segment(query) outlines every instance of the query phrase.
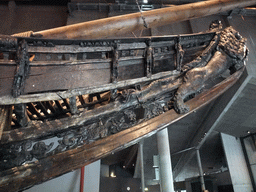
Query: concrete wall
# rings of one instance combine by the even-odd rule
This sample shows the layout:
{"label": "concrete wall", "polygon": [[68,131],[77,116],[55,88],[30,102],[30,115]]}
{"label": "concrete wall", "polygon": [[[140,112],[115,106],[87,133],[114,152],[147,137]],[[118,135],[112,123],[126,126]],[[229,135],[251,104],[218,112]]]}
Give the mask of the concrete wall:
{"label": "concrete wall", "polygon": [[253,142],[252,137],[247,137],[249,138],[244,139],[244,142],[247,154],[249,161],[249,162],[252,172],[254,179],[255,184],[256,182],[256,149],[254,141]]}
{"label": "concrete wall", "polygon": [[240,140],[235,137],[222,133],[221,134],[221,135],[223,146],[225,153],[230,174],[232,183],[234,190],[234,192],[252,192],[253,190],[249,174],[244,156],[241,145]]}
{"label": "concrete wall", "polygon": [[[81,170],[79,169],[64,175],[51,180],[35,186],[29,189],[24,191],[25,192],[78,192],[80,188],[80,182]],[[100,160],[84,167],[84,191],[87,192],[99,192],[100,178]]]}
{"label": "concrete wall", "polygon": [[48,192],[52,191],[57,192],[78,192],[80,188],[80,170],[76,170],[74,171],[69,173],[51,180],[41,184],[34,186],[33,187],[29,189],[24,191],[25,192],[44,192],[48,191]]}
{"label": "concrete wall", "polygon": [[216,184],[217,186],[221,186],[232,185],[231,176],[230,178],[230,174],[227,170],[226,172],[220,173],[213,176],[216,178]]}

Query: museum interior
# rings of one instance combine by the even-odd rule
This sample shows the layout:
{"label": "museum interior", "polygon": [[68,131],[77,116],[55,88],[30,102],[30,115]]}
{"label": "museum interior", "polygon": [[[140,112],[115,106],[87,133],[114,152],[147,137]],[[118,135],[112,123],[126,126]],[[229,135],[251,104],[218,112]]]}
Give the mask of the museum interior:
{"label": "museum interior", "polygon": [[[0,146],[0,191],[49,192],[216,192],[256,192],[256,0],[63,0],[2,0],[0,4],[0,86],[0,120]],[[222,37],[224,29],[229,29],[238,43],[243,44],[238,56],[231,57],[234,52],[228,54],[223,50],[225,46],[215,45]],[[195,90],[182,98],[189,106],[189,110],[178,102],[179,93],[183,91],[180,86]],[[224,71],[208,78],[211,66],[228,65]],[[185,63],[195,63],[199,58],[202,66],[185,70]],[[232,72],[231,62],[233,62],[237,71]],[[9,128],[6,120],[7,116],[11,118]],[[193,71],[207,69],[199,74]],[[199,88],[190,88],[200,84]],[[174,63],[172,68],[167,66]],[[227,46],[233,46],[232,42]]]}

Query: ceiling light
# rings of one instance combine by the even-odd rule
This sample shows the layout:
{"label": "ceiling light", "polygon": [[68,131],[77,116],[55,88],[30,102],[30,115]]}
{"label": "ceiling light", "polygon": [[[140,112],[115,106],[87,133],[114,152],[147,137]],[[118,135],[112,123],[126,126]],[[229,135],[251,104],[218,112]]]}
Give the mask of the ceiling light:
{"label": "ceiling light", "polygon": [[115,177],[117,176],[113,173],[115,172],[111,172],[110,177]]}

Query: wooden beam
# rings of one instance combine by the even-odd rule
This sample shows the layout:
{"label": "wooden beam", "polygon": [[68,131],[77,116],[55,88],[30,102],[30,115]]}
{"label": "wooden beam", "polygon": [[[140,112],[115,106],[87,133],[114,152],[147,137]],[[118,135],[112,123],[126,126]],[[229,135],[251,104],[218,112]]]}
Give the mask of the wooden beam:
{"label": "wooden beam", "polygon": [[[24,95],[18,96],[20,97],[15,98],[10,95],[2,96],[0,98],[0,105],[6,105],[24,103],[36,102],[40,101],[59,100],[64,98],[68,98],[73,96],[89,94],[97,92],[102,92],[117,88],[118,87],[124,87],[129,86],[131,85],[154,80],[167,77],[172,75],[174,79],[177,78],[180,73],[181,72],[175,71],[160,72],[160,73],[155,74],[150,77],[145,77],[121,81],[114,84],[112,83],[95,86],[91,87],[87,87],[72,89],[65,91],[51,92],[43,93],[39,93]],[[8,82],[12,83],[12,80]],[[11,83],[9,87],[12,87]]]}
{"label": "wooden beam", "polygon": [[27,104],[16,104],[18,105],[14,105],[14,111],[16,115],[17,121],[19,125],[19,126],[23,127],[27,126],[27,125],[30,120],[27,114],[26,105]]}
{"label": "wooden beam", "polygon": [[0,139],[1,141],[3,131],[7,131],[11,129],[12,113],[12,106],[10,105],[3,105],[5,106],[0,106]]}
{"label": "wooden beam", "polygon": [[173,23],[210,15],[219,13],[231,10],[235,8],[240,8],[256,4],[255,0],[209,0],[205,1],[182,5],[164,8],[148,11],[142,12],[129,14],[122,16],[111,17],[87,22],[72,25],[36,32],[33,34],[36,35],[43,36],[43,38],[70,38],[68,39],[77,38],[89,39],[96,38],[105,38],[111,36],[119,35],[126,32],[131,32],[137,30],[141,30],[145,28],[145,23],[149,28],[156,27],[166,25]]}
{"label": "wooden beam", "polygon": [[239,78],[242,74],[242,70],[237,72],[219,84],[209,90],[202,93],[193,99],[189,100],[186,104],[192,109],[186,114],[177,114],[173,109],[163,114],[138,125],[92,143],[84,145],[75,149],[63,152],[56,155],[50,156],[35,162],[27,164],[4,171],[0,172],[0,191],[9,191],[9,192],[21,190],[53,178],[81,167],[89,164],[107,155],[130,146],[138,142],[142,138],[151,136],[156,132],[168,126],[204,106],[208,104],[219,96],[232,86]]}

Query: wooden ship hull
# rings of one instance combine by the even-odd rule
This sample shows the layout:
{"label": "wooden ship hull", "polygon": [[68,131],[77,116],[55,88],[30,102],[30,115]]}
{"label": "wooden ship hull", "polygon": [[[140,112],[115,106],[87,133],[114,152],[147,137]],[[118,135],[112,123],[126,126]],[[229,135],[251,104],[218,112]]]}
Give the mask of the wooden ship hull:
{"label": "wooden ship hull", "polygon": [[[238,35],[230,28],[224,32],[216,30],[206,33],[172,36],[135,38],[81,40],[59,39],[45,39],[56,37],[60,29],[38,33],[31,33],[33,37],[0,36],[0,139],[0,191],[19,191],[76,169],[95,161],[111,153],[125,148],[179,120],[194,111],[208,104],[232,86],[242,74],[244,69],[243,65],[247,52],[244,39]],[[219,76],[228,69],[232,74],[226,78]],[[231,46],[223,45],[222,38]],[[216,85],[212,85],[212,79],[217,79]],[[206,91],[201,91],[203,86],[207,87]],[[246,2],[252,5],[252,0]]]}
{"label": "wooden ship hull", "polygon": [[[82,117],[84,122],[92,118],[99,118],[104,114],[117,112],[144,103],[150,102],[163,95],[167,95],[165,99],[161,98],[162,102],[171,101],[177,88],[182,84],[182,76],[181,67],[186,66],[179,63],[180,51],[176,49],[177,45],[181,45],[183,49],[182,59],[184,63],[189,63],[199,55],[210,43],[215,33],[178,36],[141,38],[137,39],[131,38],[115,40],[56,40],[28,38],[12,38],[15,42],[16,48],[12,47],[3,51],[2,58],[0,62],[1,80],[0,105],[5,106],[12,106],[12,119],[10,132],[3,132],[1,140],[2,144],[40,137],[51,134],[55,131],[64,129],[57,126],[52,126],[53,130],[47,125],[43,132],[35,134],[27,133],[28,127],[34,124],[40,124],[41,128],[45,122],[50,122],[56,119],[75,116],[81,113],[86,113],[86,120]],[[27,45],[27,66],[18,63],[20,59],[13,60],[15,53],[15,49],[19,49],[18,43],[25,41]],[[21,130],[25,126],[23,134],[18,133],[17,130]],[[70,125],[65,129],[69,129]],[[148,42],[151,42],[149,47]]]}
{"label": "wooden ship hull", "polygon": [[[1,73],[1,87],[0,98],[2,121],[1,125],[2,133],[0,153],[2,157],[0,161],[1,175],[0,185],[1,189],[16,190],[25,188],[65,173],[97,160],[117,150],[125,148],[182,118],[210,102],[233,85],[242,73],[243,68],[207,91],[195,96],[190,97],[187,103],[190,107],[190,111],[185,114],[177,114],[173,108],[173,101],[177,90],[183,83],[184,73],[181,69],[190,64],[208,50],[217,32],[209,32],[209,33],[189,35],[158,37],[93,40],[56,40],[33,38],[9,37],[3,36],[1,41],[9,44],[2,43],[2,58],[0,62]],[[64,162],[65,166],[59,168]],[[15,183],[19,183],[11,187]]]}

